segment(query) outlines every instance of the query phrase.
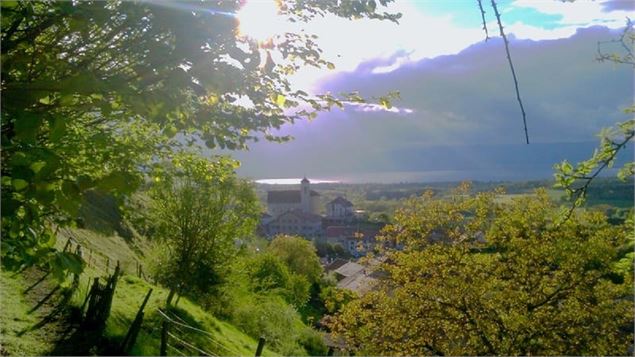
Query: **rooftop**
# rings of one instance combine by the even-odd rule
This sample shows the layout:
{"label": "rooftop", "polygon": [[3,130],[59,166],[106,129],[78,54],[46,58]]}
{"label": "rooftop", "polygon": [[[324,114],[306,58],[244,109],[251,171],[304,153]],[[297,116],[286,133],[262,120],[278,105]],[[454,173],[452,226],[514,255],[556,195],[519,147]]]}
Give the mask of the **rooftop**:
{"label": "rooftop", "polygon": [[[267,196],[267,203],[301,203],[301,190],[278,190],[276,191],[268,191]],[[314,197],[320,195],[316,191],[310,190],[310,196]]]}
{"label": "rooftop", "polygon": [[336,269],[335,271],[336,273],[341,275],[345,277],[349,277],[354,275],[364,270],[364,266],[354,262],[349,262]]}
{"label": "rooftop", "polygon": [[331,204],[339,204],[346,207],[353,207],[353,204],[349,201],[341,196],[339,196],[333,200],[328,203]]}

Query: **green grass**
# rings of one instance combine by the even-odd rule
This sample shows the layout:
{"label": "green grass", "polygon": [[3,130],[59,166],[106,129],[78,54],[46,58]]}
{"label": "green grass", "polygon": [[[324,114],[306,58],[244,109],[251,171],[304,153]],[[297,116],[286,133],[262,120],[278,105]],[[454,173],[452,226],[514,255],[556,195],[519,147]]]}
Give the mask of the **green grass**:
{"label": "green grass", "polygon": [[11,355],[23,355],[33,356],[44,355],[53,348],[52,337],[49,330],[44,328],[30,331],[31,327],[35,325],[39,320],[37,314],[29,312],[33,307],[32,302],[28,301],[22,292],[29,287],[21,277],[9,272],[0,272],[0,304],[2,307],[0,314],[0,355],[10,354]]}
{"label": "green grass", "polygon": [[[61,249],[70,235],[82,245],[85,259],[87,259],[89,248],[93,257],[91,265],[86,267],[81,277],[79,286],[71,298],[70,304],[78,308],[82,305],[93,277],[106,277],[105,258],[110,258],[110,274],[118,259],[125,273],[118,282],[109,319],[104,334],[106,344],[94,352],[113,354],[126,334],[148,290],[152,287],[153,293],[144,310],[145,314],[140,333],[129,354],[134,355],[159,355],[161,325],[162,319],[157,310],[164,307],[168,291],[161,287],[155,286],[131,274],[136,274],[136,262],[141,260],[125,239],[117,235],[109,236],[86,229],[73,229],[62,232],[56,246]],[[34,277],[2,271],[0,292],[2,311],[0,319],[2,355],[46,355],[54,351],[56,342],[59,338],[53,328],[44,327],[32,330],[41,318],[38,313],[28,313],[40,297],[28,297],[23,293],[31,283]],[[195,332],[182,327],[175,328],[172,333],[202,350],[215,355],[227,355],[246,356],[255,354],[257,341],[229,323],[218,319],[190,300],[183,297],[179,300],[178,307],[171,312],[188,324],[209,333]],[[173,339],[168,343],[178,349],[169,348],[168,353],[174,355],[181,353],[188,355],[199,355],[196,351],[186,348]],[[276,353],[265,347],[264,356],[276,356]],[[48,277],[45,282],[49,285],[57,284]],[[29,331],[21,336],[20,332]]]}
{"label": "green grass", "polygon": [[[104,335],[111,348],[119,345],[126,334],[148,290],[152,288],[153,292],[144,310],[144,318],[141,330],[135,344],[129,353],[133,355],[159,355],[161,325],[162,319],[157,308],[163,308],[168,294],[168,290],[153,285],[132,275],[124,275],[119,281],[115,292],[111,313],[106,325]],[[187,324],[209,333],[207,334],[196,332],[180,326],[173,329],[172,333],[202,350],[215,355],[236,355],[245,356],[254,354],[257,346],[257,341],[238,330],[235,326],[216,318],[196,304],[185,298],[181,298],[177,307],[171,313],[176,314]],[[92,268],[87,268],[81,279],[79,291],[74,297],[73,304],[79,307],[83,301],[90,280],[101,273]],[[175,339],[169,338],[169,344],[178,348],[179,352],[169,348],[168,353],[173,355],[181,353],[192,355],[198,353],[181,345]],[[278,355],[265,347],[264,356],[273,356]],[[106,348],[105,352],[113,352]]]}

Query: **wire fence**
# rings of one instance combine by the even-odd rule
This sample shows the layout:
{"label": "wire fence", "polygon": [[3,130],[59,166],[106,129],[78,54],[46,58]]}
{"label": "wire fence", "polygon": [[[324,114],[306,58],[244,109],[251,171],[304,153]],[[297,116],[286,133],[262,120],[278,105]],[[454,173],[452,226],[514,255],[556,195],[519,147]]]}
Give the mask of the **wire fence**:
{"label": "wire fence", "polygon": [[[157,311],[163,321],[167,322],[169,326],[169,330],[166,337],[170,340],[165,342],[167,346],[178,350],[183,354],[183,349],[191,351],[195,353],[210,356],[240,355],[240,352],[232,351],[215,339],[213,334],[209,332],[196,327],[189,324],[173,312],[165,311],[158,308]],[[209,346],[203,347],[199,343],[192,340],[192,333],[200,339],[202,339]],[[210,345],[215,349],[213,353],[208,351]],[[173,344],[169,342],[174,340]]]}
{"label": "wire fence", "polygon": [[107,276],[113,272],[116,265],[119,264],[123,273],[134,275],[148,282],[151,282],[150,277],[147,276],[143,268],[144,265],[138,260],[123,262],[121,262],[103,253],[91,249],[85,246],[71,229],[66,228],[62,228],[64,235],[68,238],[64,246],[64,251],[68,251],[77,253],[80,256],[87,266]]}
{"label": "wire fence", "polygon": [[[165,322],[169,327],[167,332],[162,334],[161,349],[161,355],[167,355],[167,350],[170,349],[170,355],[188,356],[192,355],[219,356],[241,355],[241,353],[230,349],[214,338],[214,334],[191,325],[173,312],[157,308],[156,311],[160,317],[162,323]],[[64,229],[67,240],[64,246],[64,251],[76,252],[88,266],[100,274],[105,274],[100,279],[113,273],[118,264],[122,273],[132,274],[134,270],[134,275],[148,282],[152,283],[143,270],[143,265],[138,261],[124,265],[104,254],[88,248],[80,241],[72,230]],[[88,297],[93,279],[88,279],[86,286],[77,286],[80,294]],[[261,338],[256,350],[256,356],[262,353],[265,338]],[[155,324],[149,331],[150,335],[156,330]],[[210,346],[215,352],[209,352]],[[199,342],[193,341],[195,338]]]}

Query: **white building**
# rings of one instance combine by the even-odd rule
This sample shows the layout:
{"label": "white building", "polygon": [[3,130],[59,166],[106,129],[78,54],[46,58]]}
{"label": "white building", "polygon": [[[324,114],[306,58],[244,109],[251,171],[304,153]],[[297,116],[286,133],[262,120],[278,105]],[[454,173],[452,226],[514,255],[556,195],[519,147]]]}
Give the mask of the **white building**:
{"label": "white building", "polygon": [[327,203],[326,208],[326,212],[327,218],[332,219],[344,221],[351,221],[354,217],[354,213],[353,204],[345,198],[338,196],[337,198]]}
{"label": "white building", "polygon": [[322,217],[311,213],[307,213],[297,209],[289,211],[287,211],[281,214],[266,224],[264,229],[267,236],[273,236],[281,234],[297,235],[312,239],[320,237],[323,233],[322,228]]}
{"label": "white building", "polygon": [[319,211],[319,195],[317,192],[310,189],[310,181],[305,177],[301,182],[300,190],[287,190],[269,191],[267,197],[267,203],[268,211],[273,217],[277,217],[286,212],[298,210],[304,213],[317,214]]}

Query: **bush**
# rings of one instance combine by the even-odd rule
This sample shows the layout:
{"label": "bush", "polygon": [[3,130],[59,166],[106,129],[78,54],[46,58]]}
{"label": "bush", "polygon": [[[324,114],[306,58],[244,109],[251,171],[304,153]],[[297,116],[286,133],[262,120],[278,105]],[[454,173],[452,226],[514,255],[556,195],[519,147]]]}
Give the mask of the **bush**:
{"label": "bush", "polygon": [[279,352],[285,355],[304,355],[306,353],[297,342],[300,337],[297,331],[299,326],[303,326],[299,316],[295,309],[284,301],[281,297],[273,295],[265,295],[258,297],[254,296],[249,303],[244,303],[238,306],[232,318],[232,322],[254,338],[261,336],[265,337],[267,344]]}
{"label": "bush", "polygon": [[320,332],[314,330],[310,328],[305,328],[300,335],[299,343],[306,351],[310,356],[323,356],[327,354],[328,348],[324,342],[323,338]]}

